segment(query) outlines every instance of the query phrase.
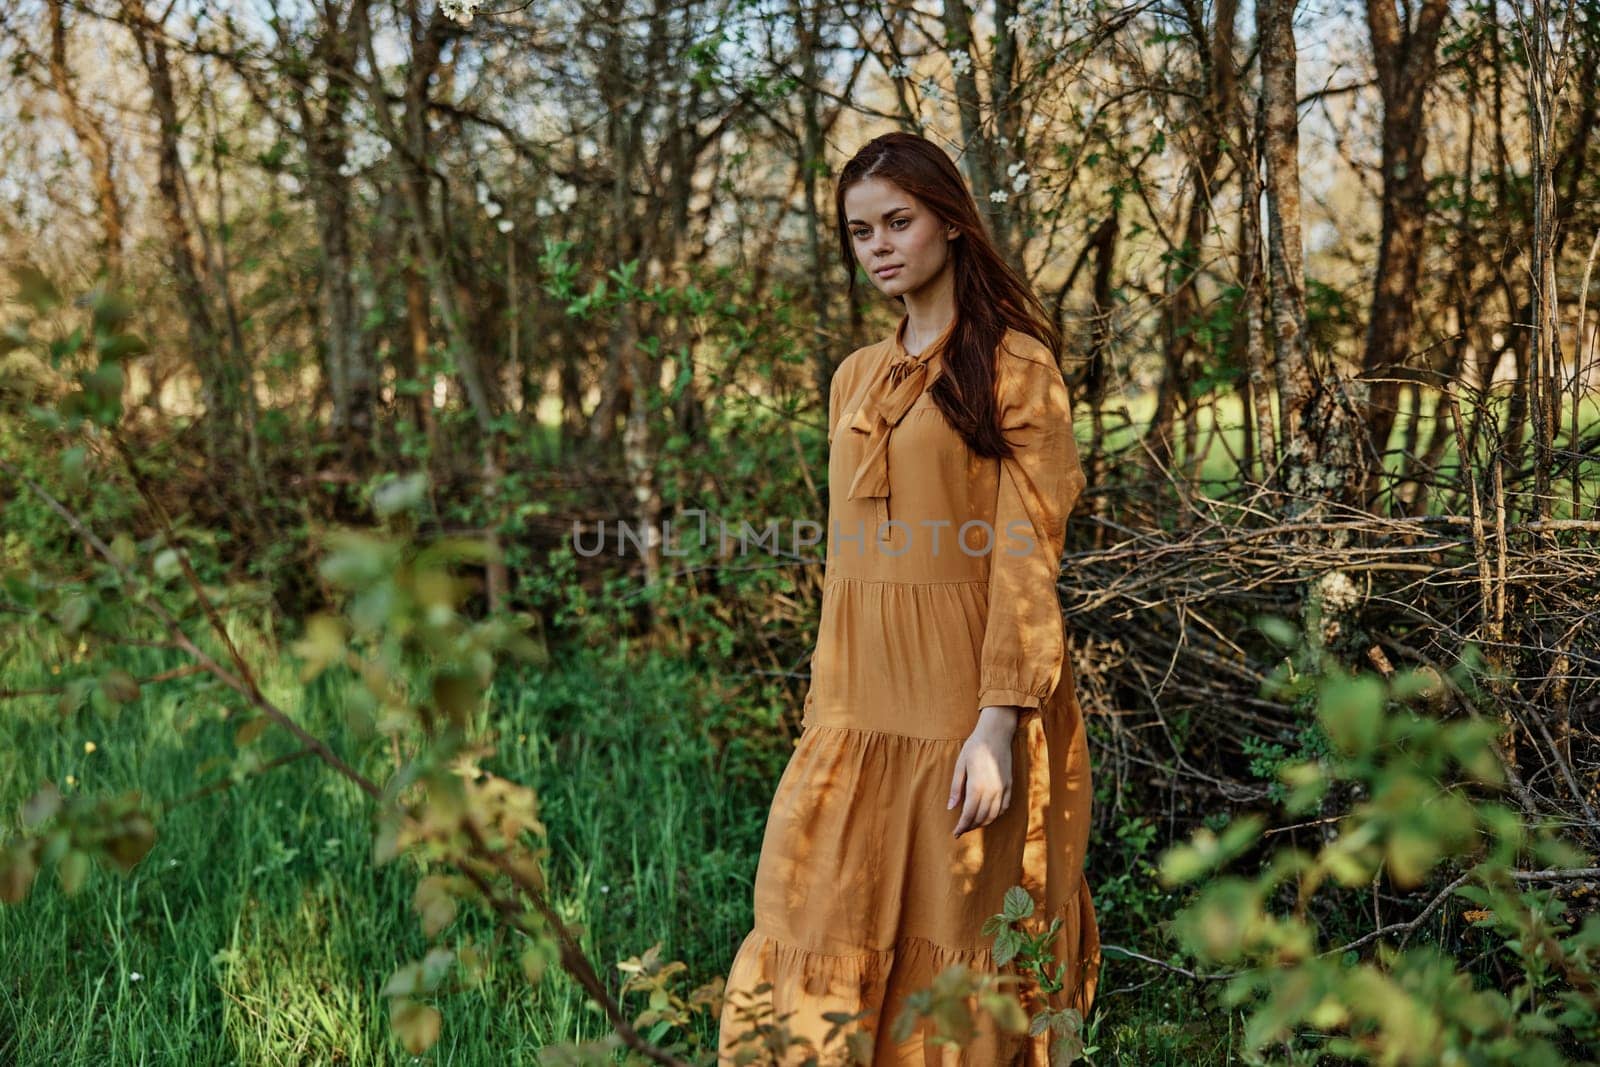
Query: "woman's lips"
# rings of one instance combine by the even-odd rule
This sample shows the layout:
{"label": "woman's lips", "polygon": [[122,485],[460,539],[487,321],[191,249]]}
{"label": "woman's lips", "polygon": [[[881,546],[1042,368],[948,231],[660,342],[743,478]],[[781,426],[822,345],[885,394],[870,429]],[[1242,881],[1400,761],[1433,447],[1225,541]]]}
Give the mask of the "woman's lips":
{"label": "woman's lips", "polygon": [[900,271],[901,265],[895,265],[889,267],[881,268],[874,273],[878,278],[887,278],[892,277]]}

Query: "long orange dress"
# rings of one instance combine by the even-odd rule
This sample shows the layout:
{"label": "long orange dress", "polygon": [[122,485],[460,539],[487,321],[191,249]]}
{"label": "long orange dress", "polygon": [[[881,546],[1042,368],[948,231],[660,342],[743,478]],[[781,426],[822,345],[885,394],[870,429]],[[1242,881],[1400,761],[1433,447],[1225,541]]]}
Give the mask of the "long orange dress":
{"label": "long orange dress", "polygon": [[[1001,911],[1006,889],[1020,884],[1036,898],[1033,930],[1062,919],[1054,957],[1067,965],[1065,987],[1050,1006],[1090,1009],[1100,962],[1098,931],[1083,868],[1090,820],[1090,765],[1056,591],[1067,516],[1085,485],[1072,430],[1068,389],[1047,345],[1009,329],[997,354],[997,399],[1003,432],[1016,454],[1005,461],[974,455],[927,390],[944,369],[939,356],[955,324],[917,356],[906,353],[904,317],[892,337],[850,353],[832,378],[829,408],[829,509],[821,618],[798,742],[777,788],[767,823],[754,886],[754,925],[730,965],[721,1020],[720,1063],[733,1064],[737,1033],[750,1027],[734,1017],[763,982],[774,988],[756,999],[827,1053],[825,1013],[873,1010],[863,1024],[873,1038],[875,1064],[1047,1064],[1047,1037],[1012,1036],[985,1024],[965,1053],[915,1035],[897,1047],[889,1033],[906,997],[955,962],[993,973],[993,938],[980,932],[986,918]],[[990,825],[953,837],[961,808],[946,809],[956,758],[987,704],[1025,706],[1014,737],[1012,805]]]}

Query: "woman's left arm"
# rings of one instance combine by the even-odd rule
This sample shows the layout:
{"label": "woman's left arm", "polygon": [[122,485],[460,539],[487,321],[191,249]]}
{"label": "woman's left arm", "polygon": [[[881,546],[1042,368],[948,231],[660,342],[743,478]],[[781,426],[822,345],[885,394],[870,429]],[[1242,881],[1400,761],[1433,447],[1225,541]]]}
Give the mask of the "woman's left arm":
{"label": "woman's left arm", "polygon": [[994,538],[990,556],[988,613],[980,661],[979,708],[1005,704],[1020,708],[1019,719],[1037,714],[1055,690],[1063,671],[1064,633],[1057,585],[1068,517],[1086,485],[1073,432],[1068,388],[1044,345],[1037,345],[1046,363],[1010,356],[1011,374],[1001,376],[998,395],[1002,431],[1015,453],[1000,464]]}
{"label": "woman's left arm", "polygon": [[990,560],[987,619],[980,661],[978,725],[962,750],[953,776],[950,806],[964,802],[955,835],[988,823],[1009,807],[1011,792],[1010,741],[1018,724],[1041,710],[1060,681],[1064,659],[1064,631],[1056,586],[1064,544],[1067,518],[1086,485],[1072,429],[1069,392],[1047,348],[1037,345],[1042,361],[1002,353],[997,398],[1002,431],[1014,455],[1001,461]]}

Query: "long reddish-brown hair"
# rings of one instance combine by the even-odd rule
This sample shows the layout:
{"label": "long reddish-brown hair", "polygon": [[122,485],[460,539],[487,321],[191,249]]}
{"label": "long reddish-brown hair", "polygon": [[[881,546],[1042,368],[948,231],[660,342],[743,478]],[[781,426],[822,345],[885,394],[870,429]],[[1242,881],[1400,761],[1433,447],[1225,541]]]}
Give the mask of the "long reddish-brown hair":
{"label": "long reddish-brown hair", "polygon": [[955,326],[942,356],[945,371],[931,389],[934,401],[976,455],[1007,458],[1013,452],[1001,433],[996,395],[996,365],[1000,343],[1008,327],[1035,337],[1047,347],[1059,365],[1060,333],[1035,293],[996,250],[969,189],[950,157],[929,139],[900,130],[878,136],[861,148],[843,167],[836,184],[835,205],[841,253],[852,300],[857,292],[857,264],[844,204],[847,190],[857,183],[872,177],[894,184],[929,208],[943,225],[956,227],[961,233],[949,245],[954,267]]}

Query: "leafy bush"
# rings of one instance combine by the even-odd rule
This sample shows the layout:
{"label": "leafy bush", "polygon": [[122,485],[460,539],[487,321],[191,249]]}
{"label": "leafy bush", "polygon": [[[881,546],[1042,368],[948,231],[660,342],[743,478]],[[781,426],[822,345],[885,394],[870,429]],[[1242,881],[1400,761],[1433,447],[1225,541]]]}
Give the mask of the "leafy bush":
{"label": "leafy bush", "polygon": [[[1224,987],[1223,1002],[1247,1010],[1245,1042],[1258,1063],[1269,1045],[1300,1063],[1329,1056],[1380,1064],[1559,1064],[1600,1038],[1600,917],[1537,886],[1597,876],[1588,858],[1547,828],[1524,826],[1520,814],[1497,797],[1505,778],[1496,745],[1503,726],[1488,718],[1441,719],[1425,711],[1442,680],[1429,670],[1395,675],[1351,674],[1325,658],[1316,674],[1297,674],[1289,664],[1268,682],[1281,696],[1314,695],[1317,722],[1333,746],[1327,757],[1296,761],[1279,769],[1290,814],[1311,814],[1335,792],[1351,801],[1320,848],[1262,847],[1263,816],[1252,813],[1232,820],[1219,834],[1203,828],[1162,857],[1162,879],[1171,886],[1199,883],[1197,896],[1174,921],[1179,940],[1201,961],[1235,968]],[[1316,917],[1330,895],[1386,883],[1415,902],[1412,918],[1388,923],[1345,945],[1328,944]],[[1449,681],[1473,692],[1475,657],[1467,655]],[[1435,915],[1452,934],[1425,944]],[[1258,873],[1219,873],[1256,857]],[[1495,966],[1499,981],[1490,983],[1473,954]],[[1521,868],[1531,858],[1541,869]]]}

